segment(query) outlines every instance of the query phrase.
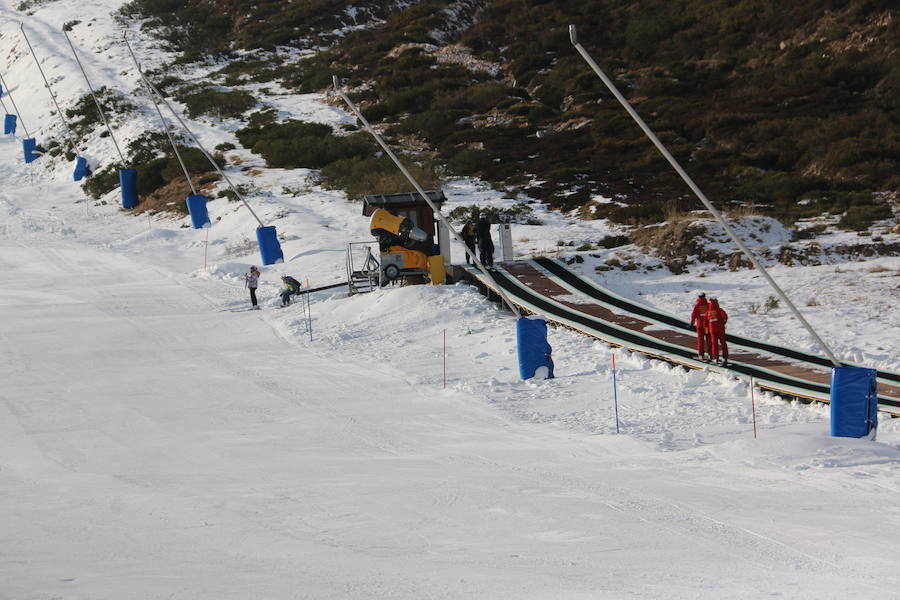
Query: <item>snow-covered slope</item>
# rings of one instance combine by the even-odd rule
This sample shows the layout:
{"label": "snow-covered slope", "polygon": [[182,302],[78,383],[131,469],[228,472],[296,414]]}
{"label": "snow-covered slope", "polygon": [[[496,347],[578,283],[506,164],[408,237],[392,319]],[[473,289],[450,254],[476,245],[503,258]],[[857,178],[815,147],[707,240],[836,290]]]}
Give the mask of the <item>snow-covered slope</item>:
{"label": "snow-covered slope", "polygon": [[[183,218],[130,216],[117,207],[115,192],[103,202],[86,201],[64,165],[44,157],[26,168],[18,139],[0,138],[0,374],[0,599],[87,598],[542,598],[897,598],[900,581],[892,564],[900,546],[900,518],[893,507],[900,487],[900,425],[883,421],[877,442],[828,438],[827,407],[797,404],[750,392],[742,382],[703,372],[686,373],[638,356],[618,355],[619,435],[613,415],[610,349],[566,330],[551,330],[558,378],[524,382],[516,376],[514,320],[465,285],[407,287],[348,297],[340,290],[312,296],[310,333],[300,304],[276,311],[278,274],[288,273],[315,286],[342,280],[346,242],[369,238],[357,205],[316,185],[311,173],[260,169],[259,159],[241,150],[229,176],[256,188],[249,201],[282,234],[286,263],[262,269],[262,311],[232,312],[249,304],[241,275],[258,260],[251,215],[226,199],[210,202],[213,228],[195,232]],[[898,344],[892,307],[897,264],[883,259],[871,265],[778,270],[779,279],[835,291],[816,291],[822,312],[818,324],[848,351],[896,365]],[[109,14],[118,1],[43,3],[25,23],[38,52],[53,55],[44,65],[64,106],[85,92],[70,59],[56,56],[59,24],[77,17],[90,24],[74,29],[89,72],[124,91],[136,86]],[[747,273],[711,272],[703,279],[607,272],[606,284],[677,312],[698,287],[762,296]],[[17,37],[17,25],[2,24],[0,66],[22,110],[38,138],[54,128],[47,93]],[[516,238],[525,253],[605,226],[546,213],[544,226],[517,226]],[[795,324],[737,310],[733,323],[738,332],[804,344]],[[452,204],[509,202],[476,181],[457,181],[448,187]],[[309,96],[282,99],[282,109],[337,123],[347,116]],[[861,306],[842,279],[853,270],[855,286],[866,285],[867,324],[846,335]],[[229,138],[228,126],[194,124],[210,146]],[[119,126],[125,133],[154,125],[146,106],[140,117]],[[98,137],[94,153],[100,162],[114,160],[114,150]],[[22,18],[7,1],[1,8],[6,19]],[[753,438],[753,399],[759,437]]]}

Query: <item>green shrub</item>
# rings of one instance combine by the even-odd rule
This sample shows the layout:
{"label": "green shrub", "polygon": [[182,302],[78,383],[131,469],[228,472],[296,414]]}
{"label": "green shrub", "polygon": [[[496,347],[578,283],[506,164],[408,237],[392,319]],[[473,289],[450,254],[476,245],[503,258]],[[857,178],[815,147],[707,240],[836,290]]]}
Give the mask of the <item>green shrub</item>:
{"label": "green shrub", "polygon": [[[198,148],[190,147],[178,146],[179,153],[187,171],[193,176],[202,173],[214,171],[214,167],[210,163],[206,156]],[[167,161],[161,175],[165,182],[169,182],[180,177],[184,177],[184,172],[180,163],[174,153],[167,153]],[[221,168],[224,163],[224,159],[219,155],[213,157]]]}
{"label": "green shrub", "polygon": [[476,113],[482,113],[487,112],[496,107],[505,100],[510,99],[509,87],[493,82],[485,82],[468,87],[442,93],[435,97],[434,105],[441,108],[456,109],[462,109]]}
{"label": "green shrub", "polygon": [[88,178],[84,182],[81,187],[84,192],[92,198],[97,199],[110,192],[119,186],[119,171],[117,166],[113,165],[109,165],[96,171]]}
{"label": "green shrub", "polygon": [[486,150],[470,149],[465,149],[451,157],[448,161],[448,168],[452,171],[460,175],[476,175],[480,174],[490,160],[490,155]]}
{"label": "green shrub", "polygon": [[862,231],[867,229],[877,221],[891,218],[893,215],[891,208],[885,204],[866,204],[860,205],[850,206],[838,224],[838,227],[849,230]]}
{"label": "green shrub", "polygon": [[[93,97],[88,93],[79,98],[74,107],[65,110],[68,123],[76,137],[81,138],[85,136],[96,127],[103,125],[103,121]],[[137,109],[134,104],[118,93],[111,90],[104,86],[95,91],[96,96],[109,120],[116,115],[124,115],[132,112]]]}
{"label": "green shrub", "polygon": [[[407,190],[412,186],[389,157],[357,156],[335,161],[325,166],[322,170],[323,181],[328,187],[345,190],[350,199],[359,199],[368,194],[387,194]],[[436,189],[440,187],[440,179],[432,165],[405,162],[406,166],[416,180],[426,189]]]}
{"label": "green shrub", "polygon": [[632,243],[628,235],[608,235],[597,242],[599,247],[608,248],[613,248],[622,246]]}
{"label": "green shrub", "polygon": [[143,28],[151,30],[168,43],[172,50],[182,53],[181,62],[191,62],[210,55],[220,55],[228,53],[232,30],[232,21],[228,15],[216,10],[211,10],[203,4],[184,2],[177,0],[132,0],[121,7],[118,14],[127,19],[146,19]]}
{"label": "green shrub", "polygon": [[463,223],[470,219],[477,221],[482,215],[491,223],[514,223],[537,224],[530,216],[534,210],[526,203],[517,203],[510,208],[485,207],[481,207],[477,205],[459,206],[453,209],[448,216],[449,220],[456,223]]}
{"label": "green shrub", "polygon": [[793,233],[793,239],[798,240],[803,240],[812,239],[821,234],[825,233],[827,229],[827,225],[823,224],[819,224],[814,226],[796,230]]}
{"label": "green shrub", "polygon": [[403,120],[395,129],[398,133],[412,133],[422,135],[427,138],[436,138],[445,136],[456,124],[457,120],[467,115],[467,111],[459,110],[436,110],[432,109],[419,114],[412,115]]}
{"label": "green shrub", "polygon": [[220,119],[227,118],[238,118],[257,104],[256,99],[250,94],[242,90],[223,91],[208,86],[204,87],[182,90],[175,96],[179,101],[185,103],[187,115],[191,118],[196,118],[203,115],[213,116]]}

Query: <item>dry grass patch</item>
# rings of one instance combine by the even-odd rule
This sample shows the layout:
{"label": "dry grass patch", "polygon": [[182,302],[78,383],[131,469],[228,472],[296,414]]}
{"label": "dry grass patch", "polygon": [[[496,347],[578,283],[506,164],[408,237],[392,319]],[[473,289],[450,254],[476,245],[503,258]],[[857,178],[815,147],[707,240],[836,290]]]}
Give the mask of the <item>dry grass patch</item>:
{"label": "dry grass patch", "polygon": [[[140,196],[138,205],[132,209],[132,214],[141,214],[146,212],[159,213],[172,213],[180,216],[188,214],[186,200],[193,192],[187,181],[183,178],[179,178],[161,187],[149,194]],[[215,185],[215,181],[205,181],[201,185],[200,181],[205,175],[198,175],[191,178],[198,193],[206,194]]]}

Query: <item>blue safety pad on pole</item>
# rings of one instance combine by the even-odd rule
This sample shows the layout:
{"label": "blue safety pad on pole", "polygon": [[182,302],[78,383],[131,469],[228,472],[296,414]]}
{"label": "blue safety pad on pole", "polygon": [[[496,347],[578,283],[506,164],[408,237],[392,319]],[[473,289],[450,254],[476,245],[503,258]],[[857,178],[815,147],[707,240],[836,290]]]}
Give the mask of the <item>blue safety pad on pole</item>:
{"label": "blue safety pad on pole", "polygon": [[25,163],[30,163],[37,159],[40,155],[35,152],[36,148],[36,140],[33,138],[26,138],[22,141],[23,147]]}
{"label": "blue safety pad on pole", "polygon": [[122,207],[128,209],[135,207],[138,203],[137,182],[137,171],[134,169],[120,169],[119,173],[120,177],[120,184]]}
{"label": "blue safety pad on pole", "polygon": [[868,435],[873,428],[877,427],[877,371],[873,369],[843,366],[832,368],[830,396],[831,428],[831,436],[860,438]]}
{"label": "blue safety pad on pole", "polygon": [[552,349],[547,340],[547,325],[545,319],[539,318],[520,317],[517,321],[518,356],[520,375],[521,379],[525,380],[534,377],[537,370],[541,367],[547,367],[547,378],[553,378],[553,362],[551,358]]}
{"label": "blue safety pad on pole", "polygon": [[17,118],[15,114],[6,114],[4,122],[4,134],[15,134],[17,125]]}
{"label": "blue safety pad on pole", "polygon": [[262,263],[265,265],[270,265],[283,260],[283,254],[278,240],[275,226],[258,227],[256,233],[260,251]]}
{"label": "blue safety pad on pole", "polygon": [[190,195],[186,200],[187,207],[191,218],[193,228],[198,229],[211,225],[208,214],[207,203],[207,197],[203,195]]}
{"label": "blue safety pad on pole", "polygon": [[79,181],[83,178],[88,175],[88,166],[87,161],[84,157],[76,156],[74,169],[73,174],[74,181]]}

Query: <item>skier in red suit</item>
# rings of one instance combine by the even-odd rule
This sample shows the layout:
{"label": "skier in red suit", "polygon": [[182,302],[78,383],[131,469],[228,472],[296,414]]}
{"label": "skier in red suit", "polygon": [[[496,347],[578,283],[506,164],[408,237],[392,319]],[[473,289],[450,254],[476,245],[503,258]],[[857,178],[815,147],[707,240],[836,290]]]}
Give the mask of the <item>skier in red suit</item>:
{"label": "skier in red suit", "polygon": [[701,292],[698,296],[691,314],[690,324],[696,328],[697,338],[697,358],[703,360],[708,356],[710,344],[709,334],[707,326],[707,317],[708,303],[705,293]]}
{"label": "skier in red suit", "polygon": [[726,341],[726,334],[725,330],[728,317],[727,313],[720,307],[717,298],[710,298],[707,314],[708,327],[711,338],[711,343],[710,347],[713,361],[718,361],[719,355],[721,354],[723,366],[728,363],[728,349]]}

